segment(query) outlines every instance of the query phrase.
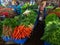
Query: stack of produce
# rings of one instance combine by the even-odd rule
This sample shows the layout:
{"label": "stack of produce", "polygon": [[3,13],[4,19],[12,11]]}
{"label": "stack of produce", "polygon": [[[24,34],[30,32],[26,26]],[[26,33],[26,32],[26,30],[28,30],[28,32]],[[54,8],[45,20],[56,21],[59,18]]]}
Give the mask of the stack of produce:
{"label": "stack of produce", "polygon": [[1,9],[5,7],[0,6],[0,10]]}
{"label": "stack of produce", "polygon": [[31,24],[34,25],[35,22],[37,17],[37,13],[32,10],[27,10],[27,11],[23,13],[23,17],[22,22],[21,24],[27,26]]}
{"label": "stack of produce", "polygon": [[0,16],[5,15],[7,17],[13,17],[17,14],[11,9],[13,8],[1,8],[0,11]]}
{"label": "stack of produce", "polygon": [[51,13],[55,13],[59,18],[60,16],[60,8],[56,8],[56,9],[50,12]]}
{"label": "stack of produce", "polygon": [[18,19],[16,18],[6,18],[2,21],[3,25],[2,23],[3,27],[3,31],[2,35],[7,36],[11,36],[12,33],[14,28],[19,25]]}
{"label": "stack of produce", "polygon": [[25,11],[28,7],[29,3],[25,3],[21,8],[22,9],[22,13],[25,12]]}
{"label": "stack of produce", "polygon": [[38,9],[38,5],[36,4],[33,5],[28,3],[25,3],[22,7],[22,13],[27,9],[31,10]]}
{"label": "stack of produce", "polygon": [[24,26],[25,25],[21,25],[16,27],[15,27],[14,31],[12,35],[12,38],[17,39],[22,39],[28,37],[28,39],[32,31],[32,28]]}
{"label": "stack of produce", "polygon": [[5,18],[2,22],[3,30],[2,35],[9,37],[11,37],[15,39],[20,39],[28,37],[30,37],[34,24],[37,17],[37,13],[32,10],[28,10],[23,13],[23,14],[15,16],[14,18]]}
{"label": "stack of produce", "polygon": [[25,11],[28,7],[29,3],[25,3],[22,7],[22,9],[25,9]]}
{"label": "stack of produce", "polygon": [[11,36],[12,32],[12,28],[9,26],[3,26],[3,30],[2,35],[7,36],[7,37]]}
{"label": "stack of produce", "polygon": [[45,26],[45,31],[43,37],[41,39],[49,43],[51,43],[51,45],[60,45],[60,19],[55,15],[57,14],[50,14],[46,17],[45,21],[46,27]]}
{"label": "stack of produce", "polygon": [[38,5],[36,4],[32,5],[31,3],[28,7],[28,9],[33,9],[31,10],[38,9]]}
{"label": "stack of produce", "polygon": [[2,35],[7,36],[11,36],[12,30],[11,24],[11,20],[7,18],[3,21],[3,30]]}
{"label": "stack of produce", "polygon": [[54,11],[57,16],[60,17],[60,8],[56,8]]}
{"label": "stack of produce", "polygon": [[22,20],[20,20],[21,22],[19,26],[15,27],[12,35],[12,38],[19,39],[25,38],[28,37],[29,38],[31,34],[33,27],[34,24],[37,16],[37,13],[31,10],[27,10],[21,15],[19,15],[23,18],[19,18]]}

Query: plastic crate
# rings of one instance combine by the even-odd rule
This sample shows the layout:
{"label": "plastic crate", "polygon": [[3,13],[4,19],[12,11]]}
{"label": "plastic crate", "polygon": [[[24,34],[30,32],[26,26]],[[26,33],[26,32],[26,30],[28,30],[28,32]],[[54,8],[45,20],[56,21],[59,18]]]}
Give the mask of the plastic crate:
{"label": "plastic crate", "polygon": [[13,42],[19,44],[24,44],[28,38],[23,38],[25,39],[13,39]]}
{"label": "plastic crate", "polygon": [[51,44],[45,41],[44,44],[45,45],[51,45]]}
{"label": "plastic crate", "polygon": [[6,36],[2,36],[2,38],[5,42],[9,42],[11,39],[11,38]]}
{"label": "plastic crate", "polygon": [[10,42],[11,41],[17,44],[24,44],[28,38],[20,39],[13,39],[9,37],[5,36],[2,36],[2,39],[6,42]]}

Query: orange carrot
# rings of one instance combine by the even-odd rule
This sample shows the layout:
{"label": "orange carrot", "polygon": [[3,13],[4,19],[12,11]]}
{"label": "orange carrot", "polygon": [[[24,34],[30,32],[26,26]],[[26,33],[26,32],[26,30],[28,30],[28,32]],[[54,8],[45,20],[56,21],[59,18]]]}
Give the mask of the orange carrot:
{"label": "orange carrot", "polygon": [[23,30],[24,26],[25,25],[21,26],[20,30]]}

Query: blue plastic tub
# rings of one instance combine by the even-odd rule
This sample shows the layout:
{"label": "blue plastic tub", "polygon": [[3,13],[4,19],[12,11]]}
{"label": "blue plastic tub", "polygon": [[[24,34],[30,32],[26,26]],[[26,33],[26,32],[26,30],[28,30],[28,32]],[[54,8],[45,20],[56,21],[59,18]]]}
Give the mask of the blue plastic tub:
{"label": "blue plastic tub", "polygon": [[15,43],[20,44],[24,44],[28,38],[20,39],[13,39],[9,37],[5,36],[2,36],[2,39],[6,42],[13,41]]}
{"label": "blue plastic tub", "polygon": [[11,38],[6,36],[2,36],[2,38],[5,42],[9,42],[11,39]]}
{"label": "blue plastic tub", "polygon": [[51,44],[45,41],[44,44],[45,45],[51,45]]}
{"label": "blue plastic tub", "polygon": [[24,44],[28,38],[23,38],[25,39],[13,39],[13,42],[19,44]]}

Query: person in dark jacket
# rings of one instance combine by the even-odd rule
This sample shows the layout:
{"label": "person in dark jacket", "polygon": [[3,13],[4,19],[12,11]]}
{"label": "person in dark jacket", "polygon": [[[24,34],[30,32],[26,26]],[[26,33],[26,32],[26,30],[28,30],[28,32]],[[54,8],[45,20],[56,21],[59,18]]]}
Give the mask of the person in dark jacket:
{"label": "person in dark jacket", "polygon": [[[38,11],[38,16],[36,20],[36,22],[34,27],[32,35],[30,39],[31,40],[31,43],[33,43],[33,45],[44,45],[44,41],[40,40],[40,39],[43,36],[43,33],[44,33],[45,22],[44,22],[44,14],[46,10],[45,11],[46,1],[42,1],[43,2],[43,5],[42,6],[40,5],[39,11]],[[41,8],[42,8],[42,11]],[[32,44],[29,44],[32,45]],[[42,14],[43,13],[43,14]],[[46,14],[45,14],[46,15]],[[40,19],[39,19],[40,18]],[[42,18],[43,18],[43,19]],[[41,19],[42,19],[42,20]]]}

